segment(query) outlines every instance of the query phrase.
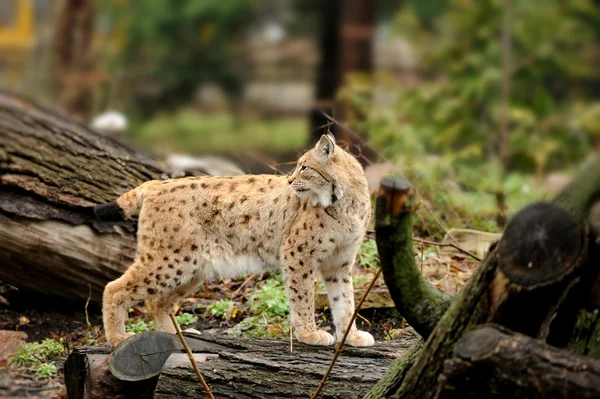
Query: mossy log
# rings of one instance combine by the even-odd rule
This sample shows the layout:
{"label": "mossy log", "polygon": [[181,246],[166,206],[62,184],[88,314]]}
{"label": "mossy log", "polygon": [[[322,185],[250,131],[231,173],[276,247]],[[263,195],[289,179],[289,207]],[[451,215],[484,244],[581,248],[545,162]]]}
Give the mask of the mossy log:
{"label": "mossy log", "polygon": [[106,283],[120,276],[132,261],[135,251],[134,225],[125,223],[115,224],[96,221],[93,211],[95,205],[109,201],[145,181],[159,178],[163,172],[158,163],[118,142],[96,134],[85,125],[12,94],[0,92],[0,266],[0,279],[21,289],[84,303],[91,290],[91,304],[100,305],[102,292]]}
{"label": "mossy log", "polygon": [[429,336],[448,307],[451,299],[424,279],[415,261],[412,243],[412,215],[415,204],[413,198],[412,187],[407,180],[387,177],[381,181],[376,210],[376,239],[385,281],[396,307],[400,313],[415,330],[425,338]]}
{"label": "mossy log", "polygon": [[[327,368],[335,349],[331,347],[316,347],[294,342],[291,349],[289,340],[235,338],[229,337],[210,337],[185,334],[199,368],[216,398],[307,398],[314,392]],[[69,398],[109,398],[126,397],[149,398],[190,398],[203,397],[203,391],[185,354],[164,344],[161,339],[147,339],[161,333],[150,332],[137,335],[123,342],[112,355],[109,348],[87,347],[75,348],[65,363],[65,383]],[[393,359],[401,356],[417,339],[415,335],[407,334],[403,339],[370,348],[345,348],[338,360],[320,398],[358,398],[363,396],[369,388],[383,376]],[[156,352],[166,351],[169,356],[156,358]],[[111,356],[120,357],[118,365],[111,363]],[[128,381],[118,379],[113,375],[124,375]],[[136,374],[143,378],[135,381]],[[135,356],[141,358],[136,364]]]}
{"label": "mossy log", "polygon": [[485,325],[478,327],[460,339],[455,348],[453,357],[445,362],[435,399],[470,398],[580,398],[600,398],[600,361],[584,356],[573,355],[570,351],[553,347],[543,342],[521,334],[514,334],[496,326]]}
{"label": "mossy log", "polygon": [[[413,207],[410,195],[405,194],[408,183],[400,179],[389,178],[384,181],[377,201],[376,224],[378,246],[386,281],[399,310],[420,309],[410,315],[417,331],[427,333],[423,326],[435,326],[422,347],[410,352],[415,361],[399,359],[393,363],[388,374],[367,394],[367,398],[391,397],[414,398],[428,398],[434,395],[444,361],[452,356],[453,349],[460,338],[480,324],[497,323],[556,346],[565,346],[571,342],[581,309],[589,304],[592,287],[598,276],[597,246],[588,226],[587,215],[597,199],[600,183],[594,187],[579,183],[592,173],[592,181],[596,182],[594,173],[600,170],[600,156],[592,162],[594,170],[590,170],[589,163],[575,178],[567,190],[580,190],[576,193],[562,194],[552,203],[536,203],[528,206],[513,217],[499,243],[495,244],[468,282],[454,298],[445,313],[440,317],[440,310],[414,302],[433,297],[439,300],[442,296],[431,289],[415,271],[411,241],[411,215]],[[587,339],[587,346],[598,345],[595,339]],[[403,295],[403,289],[409,290],[410,295]]]}

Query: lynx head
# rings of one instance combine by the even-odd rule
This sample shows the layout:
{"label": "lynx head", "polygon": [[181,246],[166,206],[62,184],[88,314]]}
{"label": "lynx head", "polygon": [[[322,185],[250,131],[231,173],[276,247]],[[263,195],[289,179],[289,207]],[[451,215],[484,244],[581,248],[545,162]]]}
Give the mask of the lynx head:
{"label": "lynx head", "polygon": [[288,180],[295,192],[300,198],[310,200],[313,205],[327,207],[342,199],[348,184],[355,184],[357,179],[348,178],[353,174],[357,174],[359,184],[364,181],[366,187],[366,180],[360,164],[349,154],[335,145],[335,140],[332,135],[323,135],[313,149],[307,152],[299,158],[296,168]]}

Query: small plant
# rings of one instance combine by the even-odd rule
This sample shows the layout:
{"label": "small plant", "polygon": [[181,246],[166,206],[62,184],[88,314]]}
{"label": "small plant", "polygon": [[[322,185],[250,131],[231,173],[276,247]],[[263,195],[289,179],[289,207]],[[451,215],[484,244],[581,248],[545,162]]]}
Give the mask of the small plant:
{"label": "small plant", "polygon": [[250,312],[256,316],[264,314],[266,317],[273,316],[286,316],[288,313],[288,305],[287,296],[283,287],[283,283],[275,279],[270,279],[260,286],[259,290],[251,295],[250,300]]}
{"label": "small plant", "polygon": [[58,356],[65,352],[65,349],[63,344],[52,339],[47,338],[41,342],[36,342],[23,344],[12,358],[11,363],[19,366],[32,365],[36,365]]}
{"label": "small plant", "polygon": [[207,307],[206,312],[209,312],[212,316],[224,318],[226,317],[228,309],[236,304],[234,301],[227,299],[222,299],[212,304]]}
{"label": "small plant", "polygon": [[134,322],[130,320],[126,325],[126,331],[129,332],[139,333],[141,332],[148,331],[150,326],[143,320],[139,320],[139,321],[134,323]]}
{"label": "small plant", "polygon": [[384,340],[387,341],[392,341],[398,339],[401,334],[403,330],[401,329],[390,328],[386,330],[384,330],[385,332]]}
{"label": "small plant", "polygon": [[373,238],[363,242],[357,257],[357,260],[360,265],[365,268],[374,268],[378,267],[380,263],[376,242]]}
{"label": "small plant", "polygon": [[50,363],[40,363],[40,364],[33,366],[32,369],[34,372],[36,376],[52,376],[57,374],[57,368],[54,364]]}
{"label": "small plant", "polygon": [[182,326],[192,324],[196,322],[198,318],[195,316],[189,313],[182,313],[182,314],[175,316],[177,323]]}
{"label": "small plant", "polygon": [[91,331],[87,331],[84,337],[82,337],[81,341],[83,345],[90,346],[96,346],[100,343],[95,334]]}

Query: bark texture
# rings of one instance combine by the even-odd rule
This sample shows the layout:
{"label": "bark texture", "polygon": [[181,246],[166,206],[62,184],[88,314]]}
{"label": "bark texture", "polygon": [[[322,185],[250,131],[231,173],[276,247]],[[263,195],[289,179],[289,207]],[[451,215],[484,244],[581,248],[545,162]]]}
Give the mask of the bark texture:
{"label": "bark texture", "polygon": [[93,211],[95,205],[107,202],[145,181],[161,177],[162,169],[154,160],[138,153],[118,142],[94,133],[85,125],[12,94],[0,92],[0,265],[0,279],[22,289],[76,301],[86,301],[91,290],[91,303],[99,306],[102,291],[106,283],[118,277],[131,263],[135,250],[134,225],[130,223],[114,224],[96,221]]}
{"label": "bark texture", "polygon": [[[185,335],[190,343],[198,366],[216,398],[307,398],[316,389],[333,355],[334,347],[316,347],[295,343],[291,354],[289,340],[245,339],[225,337],[213,338]],[[185,354],[178,351],[170,355],[158,376],[139,381],[122,381],[115,378],[109,371],[110,357],[108,348],[77,348],[70,354],[65,367],[65,380],[69,398],[104,398],[127,397],[128,392],[138,392],[137,398],[151,398],[202,397],[203,390],[196,377]],[[361,398],[371,386],[382,377],[394,358],[401,356],[416,340],[416,336],[407,334],[406,339],[365,349],[345,348],[338,360],[320,397],[325,398]]]}
{"label": "bark texture", "polygon": [[377,202],[376,225],[376,239],[385,281],[398,310],[411,326],[426,339],[431,333],[450,303],[450,298],[424,279],[415,261],[412,243],[412,215],[415,204],[413,200],[412,187],[408,181],[398,178],[384,178],[381,183]]}
{"label": "bark texture", "polygon": [[509,333],[503,329],[493,326],[481,326],[466,335],[457,343],[453,357],[445,362],[436,397],[440,399],[461,398],[551,398],[600,398],[600,361],[587,357],[573,355],[570,351],[553,347],[527,336]]}

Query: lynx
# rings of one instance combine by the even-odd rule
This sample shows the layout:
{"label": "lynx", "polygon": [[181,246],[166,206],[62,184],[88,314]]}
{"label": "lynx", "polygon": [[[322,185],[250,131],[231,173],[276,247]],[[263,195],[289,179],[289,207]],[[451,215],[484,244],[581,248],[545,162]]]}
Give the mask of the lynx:
{"label": "lynx", "polygon": [[[354,306],[352,269],[370,218],[371,209],[366,177],[360,165],[352,156],[336,145],[333,139],[324,134],[315,147],[300,157],[291,176],[251,175],[228,177],[193,177],[162,181],[149,181],[121,196],[114,202],[98,206],[95,213],[103,220],[127,219],[139,214],[137,255],[134,262],[122,276],[106,286],[103,297],[103,318],[107,341],[115,345],[132,334],[125,331],[125,321],[129,307],[144,300],[158,330],[175,333],[169,316],[174,305],[202,282],[280,269],[284,276],[292,323],[298,341],[314,345],[330,345],[334,343],[333,335],[317,328],[314,315],[314,283],[319,272],[325,283],[338,341],[342,338],[353,314]],[[369,333],[357,330],[353,322],[346,342],[353,346],[372,346],[375,340]]]}

